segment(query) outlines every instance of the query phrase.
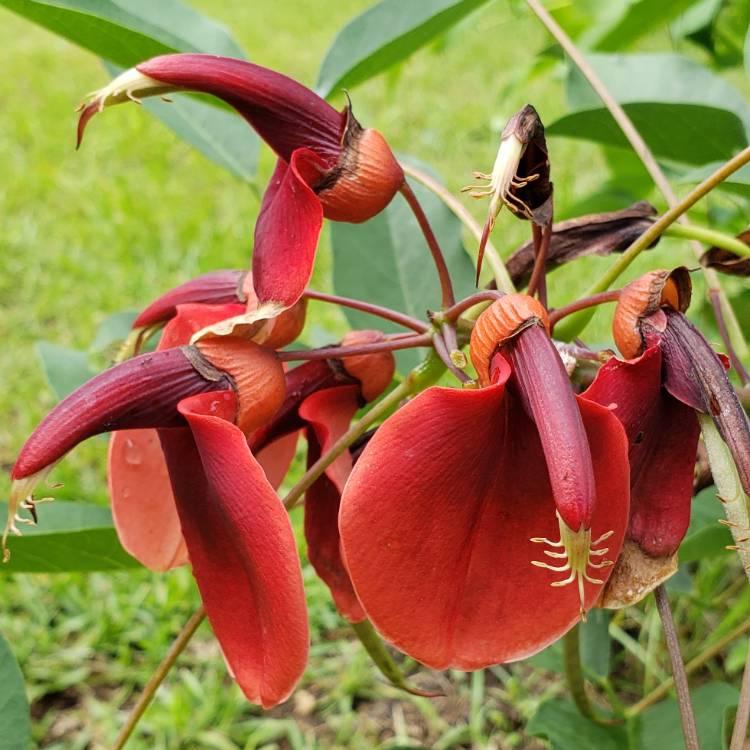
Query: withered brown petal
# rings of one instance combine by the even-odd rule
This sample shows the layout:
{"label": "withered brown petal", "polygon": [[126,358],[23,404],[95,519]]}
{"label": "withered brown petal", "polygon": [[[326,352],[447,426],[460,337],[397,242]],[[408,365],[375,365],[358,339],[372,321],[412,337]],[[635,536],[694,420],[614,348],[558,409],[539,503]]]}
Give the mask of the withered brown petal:
{"label": "withered brown petal", "polygon": [[[625,249],[652,224],[651,218],[658,212],[651,204],[645,201],[641,201],[619,211],[591,214],[553,224],[551,240],[547,260],[547,271],[551,271],[564,264],[581,257],[592,255],[604,256],[614,252],[621,252]],[[529,241],[515,250],[506,262],[506,266],[515,285],[522,286],[528,282],[534,263],[534,251],[533,242]]]}
{"label": "withered brown petal", "polygon": [[[731,251],[714,246],[706,251],[700,258],[700,263],[705,267],[713,268],[722,273],[744,277],[750,276],[750,257],[745,256],[741,256]],[[750,229],[738,234],[736,238],[750,246]]]}

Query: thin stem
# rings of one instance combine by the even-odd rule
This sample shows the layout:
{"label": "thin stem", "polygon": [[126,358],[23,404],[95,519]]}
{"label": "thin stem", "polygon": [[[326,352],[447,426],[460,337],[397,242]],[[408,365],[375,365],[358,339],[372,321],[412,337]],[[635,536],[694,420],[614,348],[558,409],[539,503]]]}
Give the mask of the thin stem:
{"label": "thin stem", "polygon": [[179,656],[187,645],[206,615],[203,606],[200,606],[190,617],[180,631],[160,664],[145,686],[127,720],[114,742],[112,750],[120,750],[124,747],[144,713],[150,704],[156,692]]}
{"label": "thin stem", "polygon": [[308,350],[291,350],[278,352],[278,356],[281,361],[315,360],[332,358],[337,359],[348,356],[359,355],[417,347],[427,347],[432,345],[432,334],[420,334],[382,341],[350,346],[334,346],[324,347]]}
{"label": "thin stem", "polygon": [[750,719],[750,648],[748,648],[748,653],[746,659],[738,706],[730,744],[730,750],[743,750],[747,736],[748,726]]}
{"label": "thin stem", "polygon": [[724,249],[743,257],[750,257],[750,246],[745,243],[736,237],[722,232],[691,224],[687,225],[683,224],[674,224],[665,230],[664,235],[693,240],[702,242],[706,244]]}
{"label": "thin stem", "polygon": [[[474,236],[477,241],[481,241],[482,233],[482,228],[472,215],[459,200],[442,185],[436,181],[429,175],[421,170],[408,164],[401,163],[404,172],[425,186],[443,201],[446,205]],[[485,255],[493,273],[497,288],[507,293],[512,293],[516,291],[515,287],[508,271],[499,253],[488,238],[485,248]]]}
{"label": "thin stem", "polygon": [[552,310],[549,317],[551,328],[560,320],[569,315],[584,309],[619,300],[621,289],[603,291],[577,300],[565,306]]}
{"label": "thin stem", "polygon": [[463,384],[472,382],[472,378],[467,373],[460,369],[451,356],[451,352],[442,335],[436,335],[433,340],[433,344],[436,352],[449,371]]}
{"label": "thin stem", "polygon": [[598,715],[590,701],[586,691],[581,662],[579,626],[577,625],[564,635],[562,640],[564,665],[567,684],[573,701],[581,715],[598,724],[605,726],[611,726],[622,722],[621,720],[604,718]]}
{"label": "thin stem", "polygon": [[467,310],[483,302],[493,302],[503,296],[503,293],[495,290],[486,290],[471,295],[451,306],[442,313],[444,319],[453,321],[457,319]]}
{"label": "thin stem", "polygon": [[727,355],[743,386],[750,383],[750,376],[744,366],[737,354],[732,344],[732,337],[729,335],[722,305],[722,300],[716,289],[709,289],[709,298],[721,337],[727,351]]}
{"label": "thin stem", "polygon": [[546,308],[547,304],[546,269],[546,264],[552,231],[552,220],[543,227],[539,227],[536,223],[532,223],[532,228],[535,258],[532,272],[527,289],[527,294],[531,296],[538,292],[539,299]]}
{"label": "thin stem", "polygon": [[[570,57],[600,98],[628,140],[672,210],[678,209],[681,204],[653,154],[623,108],[617,101],[571,39],[538,0],[526,0],[527,4]],[[714,269],[703,267],[702,271],[709,289],[715,289],[721,297],[730,332],[735,336],[734,343],[742,358],[750,357],[750,350],[718,276]],[[675,221],[688,225],[688,218],[682,215],[692,204],[691,202],[679,211],[667,226]],[[694,255],[699,259],[703,252],[697,241],[692,243]],[[618,274],[630,263],[631,258],[619,269]],[[643,249],[648,246],[649,242],[634,253],[633,258]],[[605,287],[593,289],[591,293],[604,290]],[[584,325],[590,320],[590,316],[584,321]],[[612,283],[612,278],[606,285]]]}
{"label": "thin stem", "polygon": [[686,672],[680,651],[680,646],[674,623],[667,593],[664,585],[660,584],[654,591],[655,600],[662,624],[671,661],[677,696],[677,700],[680,714],[686,750],[699,750],[699,745],[693,708],[690,697]]}
{"label": "thin stem", "polygon": [[292,488],[283,499],[283,505],[290,510],[307,490],[342,453],[374,423],[399,405],[401,400],[432,384],[444,371],[445,366],[433,351],[423,363],[411,371],[403,381],[384,397],[356,422],[313,465]]}
{"label": "thin stem", "polygon": [[303,293],[306,298],[330,303],[362,311],[398,324],[420,333],[428,332],[429,327],[426,323],[408,315],[392,309],[363,301],[320,292],[316,290],[308,289]]}
{"label": "thin stem", "polygon": [[455,300],[451,277],[444,256],[427,217],[410,185],[405,179],[400,190],[415,216],[424,236],[433,258],[440,282],[442,297],[442,307],[448,307],[454,304]]}
{"label": "thin stem", "polygon": [[[730,644],[738,638],[750,631],[750,618],[700,653],[685,665],[685,674],[689,675],[698,670],[713,658],[719,654]],[[641,713],[667,696],[674,685],[674,678],[670,677],[653,690],[638,702],[626,710],[626,718],[632,718]]]}

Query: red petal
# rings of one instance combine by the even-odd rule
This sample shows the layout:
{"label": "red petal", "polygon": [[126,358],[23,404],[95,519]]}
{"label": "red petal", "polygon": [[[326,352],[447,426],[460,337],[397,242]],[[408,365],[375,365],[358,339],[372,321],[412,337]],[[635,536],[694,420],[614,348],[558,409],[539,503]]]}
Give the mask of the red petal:
{"label": "red petal", "polygon": [[[530,537],[560,537],[542,449],[535,429],[518,402],[504,393],[503,382],[480,390],[431,389],[421,394],[380,426],[354,468],[341,499],[340,527],[345,558],[358,596],[375,627],[396,646],[431,667],[473,669],[530,656],[561,636],[579,619],[579,599],[575,584],[553,589],[549,584],[567,575],[534,568],[530,562],[544,557],[540,545],[530,542]],[[627,521],[628,505],[627,447],[621,426],[604,408],[582,403],[583,417],[591,445],[598,500],[593,515],[592,537],[613,529],[607,557],[613,560],[619,552]],[[586,607],[592,606],[602,586],[585,583]],[[609,570],[595,571],[604,580]]]}
{"label": "red petal", "polygon": [[308,649],[307,615],[299,560],[289,518],[255,458],[251,455],[242,432],[222,417],[235,415],[237,398],[229,391],[203,399],[186,399],[178,406],[192,429],[163,431],[160,435],[170,471],[180,517],[193,568],[210,621],[233,674],[248,699],[268,708],[286,699],[305,669]]}
{"label": "red petal", "polygon": [[278,489],[287,475],[290,466],[295,456],[299,433],[295,432],[283,436],[267,445],[259,451],[256,457],[258,462],[263,469],[269,482],[274,489]]}
{"label": "red petal", "polygon": [[211,55],[189,54],[173,54],[156,57],[138,65],[137,70],[149,77],[179,88],[211,94],[230,104],[244,117],[265,141],[287,162],[291,159],[293,151],[301,147],[313,149],[333,164],[338,158],[344,121],[341,114],[313,92],[294,80],[272,70],[241,60]]}
{"label": "red petal", "polygon": [[246,306],[236,303],[213,305],[195,303],[177,305],[175,316],[166,324],[158,346],[159,350],[187,345],[194,334],[203,328],[228,318],[243,314]]}
{"label": "red petal", "polygon": [[188,559],[166,465],[156,429],[124,430],[113,434],[109,446],[108,468],[109,490],[116,529],[123,547],[150,570],[163,571],[187,563]]}
{"label": "red petal", "polygon": [[300,168],[309,167],[320,160],[309,149],[299,149],[292,154],[291,165],[279,160],[266,191],[256,225],[253,255],[253,277],[254,287],[260,303],[277,302],[288,308],[299,299],[311,277],[316,248],[322,224],[323,214],[320,201],[300,172]]}
{"label": "red petal", "polygon": [[[305,496],[304,530],[308,546],[308,558],[320,577],[330,589],[338,611],[351,622],[361,622],[366,616],[357,598],[341,555],[338,521],[341,492],[351,470],[352,463],[350,454],[347,450],[327,469],[326,473],[310,487]],[[308,433],[308,467],[313,465],[349,427],[352,417],[359,407],[359,386],[342,386],[317,392],[307,398],[300,407],[300,415],[311,424]]]}
{"label": "red petal", "polygon": [[162,295],[144,309],[133,322],[133,328],[148,326],[170,319],[176,314],[178,305],[187,304],[216,304],[240,302],[241,282],[246,272],[237,270],[220,270],[207,273],[177,286]]}
{"label": "red petal", "polygon": [[662,386],[662,355],[658,346],[648,348],[641,357],[630,361],[612,359],[604,365],[583,397],[608,407],[620,420],[628,435],[631,472],[631,516],[627,534],[648,554],[655,557],[667,557],[676,551],[689,525],[695,461],[699,432],[699,424],[693,409],[670,396]]}

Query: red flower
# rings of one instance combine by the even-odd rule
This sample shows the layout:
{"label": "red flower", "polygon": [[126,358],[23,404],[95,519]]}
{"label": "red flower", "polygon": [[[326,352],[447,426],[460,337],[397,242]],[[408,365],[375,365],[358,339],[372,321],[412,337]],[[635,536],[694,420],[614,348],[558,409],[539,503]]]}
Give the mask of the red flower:
{"label": "red flower", "polygon": [[297,301],[309,280],[323,217],[338,221],[363,222],[378,213],[390,202],[405,176],[383,137],[375,130],[361,128],[348,107],[340,114],[308,88],[279,73],[242,60],[197,54],[174,54],[153,58],[122,74],[97,94],[81,113],[78,129],[79,145],[89,119],[106,106],[141,97],[176,91],[195,91],[215,95],[235,108],[280,157],[264,197],[255,232],[253,267],[256,292],[262,303],[275,302],[286,308]]}
{"label": "red flower", "polygon": [[[232,673],[249,700],[268,707],[286,699],[304,670],[308,648],[306,609],[299,560],[288,515],[244,437],[269,422],[284,401],[284,371],[273,350],[242,340],[211,338],[190,346],[166,349],[126,361],[97,376],[59,403],[25,443],[13,469],[10,510],[13,515],[20,503],[33,506],[32,491],[36,483],[76,444],[98,432],[157,427],[179,515],[181,529],[206,611]],[[178,555],[173,541],[171,552]]]}
{"label": "red flower", "polygon": [[677,569],[676,553],[689,525],[699,427],[696,412],[712,414],[737,460],[738,469],[750,486],[747,457],[750,453],[750,430],[747,419],[727,378],[723,362],[683,314],[690,301],[690,281],[687,269],[679,268],[674,271],[656,270],[641,277],[622,290],[613,322],[614,340],[626,360],[612,359],[604,365],[583,397],[610,408],[622,423],[628,436],[631,473],[631,511],[625,545],[601,601],[606,607],[621,607],[637,602]]}
{"label": "red flower", "polygon": [[[342,499],[340,527],[345,558],[357,594],[367,614],[384,637],[430,667],[474,669],[531,655],[563,635],[596,600],[623,541],[628,511],[627,443],[621,425],[607,409],[574,396],[562,364],[550,339],[546,310],[529,296],[509,295],[497,301],[481,315],[472,334],[471,354],[483,387],[475,391],[431,387],[398,411],[378,429],[353,469]],[[540,562],[538,542],[547,560]]]}

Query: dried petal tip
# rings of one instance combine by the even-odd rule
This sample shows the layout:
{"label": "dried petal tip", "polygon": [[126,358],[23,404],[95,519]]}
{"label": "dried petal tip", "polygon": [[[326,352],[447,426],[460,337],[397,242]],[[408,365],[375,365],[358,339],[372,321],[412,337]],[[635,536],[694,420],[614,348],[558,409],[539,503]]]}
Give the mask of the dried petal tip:
{"label": "dried petal tip", "polygon": [[625,359],[633,359],[639,356],[645,351],[646,345],[641,328],[644,319],[655,316],[651,321],[652,325],[663,328],[667,320],[657,313],[663,308],[684,312],[689,305],[691,296],[691,284],[689,272],[685,267],[679,267],[671,271],[662,269],[649,272],[630,283],[622,290],[613,319],[613,337],[618,348]]}
{"label": "dried petal tip", "polygon": [[541,325],[549,332],[549,320],[547,311],[539,301],[527,295],[519,294],[510,294],[498,299],[479,316],[471,335],[470,348],[471,358],[483,386],[490,384],[490,363],[494,354],[506,341],[532,325]]}
{"label": "dried petal tip", "polygon": [[546,545],[552,549],[544,549],[544,555],[554,559],[555,565],[549,562],[533,560],[531,565],[557,573],[570,573],[562,579],[549,584],[553,587],[562,587],[577,581],[580,604],[580,617],[585,622],[585,592],[584,581],[596,585],[602,585],[604,580],[589,575],[589,569],[600,570],[613,566],[613,561],[604,557],[610,548],[600,546],[615,533],[611,530],[599,536],[595,541],[591,542],[591,529],[581,528],[574,532],[557,513],[561,539],[554,541],[540,537],[530,538],[531,542]]}
{"label": "dried petal tip", "polygon": [[375,129],[363,129],[348,107],[345,113],[347,119],[342,140],[341,154],[336,165],[324,175],[321,181],[313,186],[323,207],[325,217],[332,220],[359,223],[372,218],[388,205],[404,181],[404,173],[384,137]]}
{"label": "dried petal tip", "polygon": [[77,131],[77,142],[76,149],[80,147],[87,124],[94,115],[102,111],[105,107],[124,102],[130,100],[140,104],[140,97],[165,94],[175,90],[177,88],[151,78],[143,74],[135,68],[131,68],[119,75],[103,88],[89,94],[90,100],[87,104],[83,104],[79,106],[80,113]]}
{"label": "dried petal tip", "polygon": [[55,465],[54,463],[33,474],[22,478],[12,480],[8,506],[8,514],[1,542],[3,563],[7,563],[10,559],[10,551],[7,546],[7,539],[10,533],[20,536],[20,532],[16,525],[17,522],[24,523],[31,523],[28,519],[21,518],[17,512],[22,508],[30,511],[35,520],[36,516],[35,511],[35,501],[33,495],[34,489],[45,479]]}
{"label": "dried petal tip", "polygon": [[533,106],[527,104],[509,120],[501,136],[501,142],[491,174],[475,172],[474,176],[478,179],[488,181],[489,185],[469,186],[462,189],[475,198],[490,196],[490,204],[480,243],[477,265],[477,281],[479,277],[485,247],[498,215],[504,204],[519,218],[528,219],[541,226],[548,224],[552,217],[552,184],[549,179],[550,169],[543,124]]}

